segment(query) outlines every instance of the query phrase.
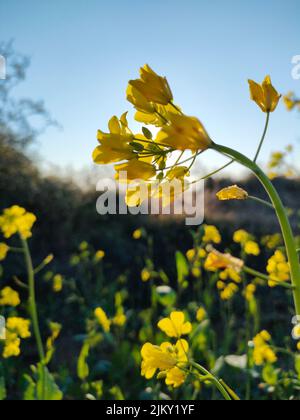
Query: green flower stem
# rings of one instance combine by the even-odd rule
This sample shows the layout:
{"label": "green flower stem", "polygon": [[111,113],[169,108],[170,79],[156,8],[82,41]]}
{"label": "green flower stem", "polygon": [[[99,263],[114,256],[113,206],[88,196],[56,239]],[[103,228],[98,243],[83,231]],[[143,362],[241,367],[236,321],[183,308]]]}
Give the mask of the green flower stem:
{"label": "green flower stem", "polygon": [[284,239],[287,254],[291,269],[291,280],[294,288],[293,293],[296,315],[300,316],[300,265],[295,240],[289,220],[284,206],[277,191],[268,177],[260,168],[256,163],[252,161],[242,154],[230,148],[213,143],[211,148],[222,154],[229,155],[242,165],[251,170],[259,180],[267,192],[274,207],[279,221]]}
{"label": "green flower stem", "polygon": [[223,166],[219,168],[205,176],[199,179],[192,182],[191,185],[195,184],[203,180],[205,180],[213,176],[230,166],[235,162],[235,159],[232,159],[232,160]]}
{"label": "green flower stem", "polygon": [[40,362],[43,368],[42,387],[43,391],[42,394],[42,398],[44,401],[45,391],[45,375],[44,371],[45,359],[45,354],[42,341],[39,324],[37,308],[36,302],[35,285],[35,278],[33,265],[31,256],[28,244],[25,239],[21,238],[21,241],[23,246],[28,276],[29,298],[28,300],[29,310],[31,318],[38,351],[39,355]]}
{"label": "green flower stem", "polygon": [[245,272],[255,277],[258,277],[268,282],[268,281],[272,281],[278,284],[278,286],[280,286],[284,287],[288,289],[294,289],[294,286],[293,286],[286,282],[282,282],[277,279],[273,278],[270,276],[266,275],[251,268],[246,266],[243,267],[244,272]]}
{"label": "green flower stem", "polygon": [[270,202],[266,201],[254,196],[248,196],[248,199],[250,199],[270,208],[273,210],[274,210],[274,207]]}
{"label": "green flower stem", "polygon": [[264,130],[259,146],[254,159],[254,163],[256,163],[258,159],[260,153],[266,136],[269,124],[270,118],[270,112],[267,113],[265,128],[264,129]]}
{"label": "green flower stem", "polygon": [[190,361],[190,365],[199,371],[199,372],[207,377],[207,380],[212,382],[217,388],[220,392],[224,398],[225,400],[230,401],[232,400],[231,396],[230,396],[225,387],[216,377],[203,367],[197,363]]}

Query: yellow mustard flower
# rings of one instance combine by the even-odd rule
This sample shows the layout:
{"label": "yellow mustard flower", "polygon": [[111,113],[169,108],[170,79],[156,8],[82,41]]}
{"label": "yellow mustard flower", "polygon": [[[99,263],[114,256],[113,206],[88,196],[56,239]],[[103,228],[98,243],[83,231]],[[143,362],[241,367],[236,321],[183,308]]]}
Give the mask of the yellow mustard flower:
{"label": "yellow mustard flower", "polygon": [[297,324],[293,329],[292,334],[294,339],[296,340],[300,340],[300,324]]}
{"label": "yellow mustard flower", "polygon": [[246,200],[249,196],[247,192],[241,188],[236,185],[235,185],[223,189],[216,194],[218,199],[221,201],[234,200]]}
{"label": "yellow mustard flower", "polygon": [[30,328],[30,321],[22,318],[16,317],[10,317],[12,318],[8,318],[6,325],[7,329],[8,330],[15,333],[23,339],[29,338],[31,337]]}
{"label": "yellow mustard flower", "polygon": [[185,176],[189,176],[190,174],[189,168],[188,167],[180,166],[176,166],[169,171],[168,171],[166,175],[169,180],[171,181],[175,179],[183,180]]}
{"label": "yellow mustard flower", "polygon": [[19,295],[16,291],[9,287],[5,287],[5,288],[1,290],[0,295],[0,306],[8,306],[15,307],[19,305],[21,303]]}
{"label": "yellow mustard flower", "polygon": [[100,307],[99,307],[95,309],[94,314],[97,320],[102,327],[105,333],[110,331],[111,322],[108,318],[104,310]]}
{"label": "yellow mustard flower", "polygon": [[102,261],[105,257],[105,252],[102,250],[98,250],[95,255],[95,258],[96,262]]}
{"label": "yellow mustard flower", "polygon": [[246,300],[249,302],[253,299],[256,291],[256,286],[253,284],[248,284],[245,289],[244,295]]}
{"label": "yellow mustard flower", "polygon": [[[151,379],[158,370],[166,375],[166,379],[168,378],[167,384],[180,386],[179,383],[182,384],[182,376],[177,374],[179,372],[171,372],[175,368],[179,369],[188,362],[188,356],[189,346],[186,340],[181,339],[177,341],[175,346],[170,343],[166,342],[163,343],[159,346],[152,345],[151,343],[146,343],[142,348],[141,353],[142,359],[141,374],[147,379]],[[174,380],[176,376],[178,379]]]}
{"label": "yellow mustard flower", "polygon": [[[131,100],[131,95],[135,96],[135,91],[137,92],[149,102],[151,102],[163,105],[167,105],[172,101],[173,97],[172,93],[167,80],[165,77],[161,77],[152,70],[149,65],[145,64],[140,70],[140,79],[132,80],[129,81],[129,86],[133,87],[134,91],[129,92],[128,99]],[[138,97],[135,102],[142,100]]]}
{"label": "yellow mustard flower", "polygon": [[17,334],[7,331],[6,336],[6,338],[3,351],[3,358],[6,359],[12,357],[18,357],[21,353],[20,344],[21,346],[21,341]]}
{"label": "yellow mustard flower", "polygon": [[204,225],[204,234],[202,240],[205,243],[211,243],[220,244],[222,240],[221,235],[219,231],[215,226],[211,225]]}
{"label": "yellow mustard flower", "polygon": [[234,283],[230,283],[227,285],[225,285],[224,289],[221,291],[220,296],[222,300],[227,301],[231,299],[238,291],[239,290],[238,286]]}
{"label": "yellow mustard flower", "polygon": [[12,317],[7,319],[6,326],[6,338],[4,344],[3,354],[3,358],[17,357],[20,355],[21,351],[20,347],[21,343],[21,339],[27,339],[31,337],[30,328],[30,321],[22,318],[16,317]]}
{"label": "yellow mustard flower", "polygon": [[269,272],[270,278],[268,283],[270,287],[274,287],[278,286],[281,282],[285,282],[290,280],[290,267],[285,255],[284,255],[282,251],[278,250],[277,250],[272,257],[268,260],[267,270],[268,274]]}
{"label": "yellow mustard flower", "polygon": [[2,215],[0,217],[0,228],[5,238],[9,238],[18,232],[22,239],[29,239],[32,235],[31,230],[33,226],[36,221],[36,216],[33,214],[28,212],[23,208],[15,205],[10,208],[4,210]]}
{"label": "yellow mustard flower", "polygon": [[133,234],[133,239],[138,240],[142,238],[143,234],[143,233],[142,229],[138,229],[134,231]]}
{"label": "yellow mustard flower", "polygon": [[283,239],[281,234],[277,233],[278,234],[268,235],[264,236],[262,239],[262,244],[268,248],[268,249],[272,250],[279,247],[281,244],[282,246]]}
{"label": "yellow mustard flower", "polygon": [[63,287],[63,279],[62,275],[58,274],[56,274],[53,278],[53,291],[56,293],[58,293],[62,291]]}
{"label": "yellow mustard flower", "polygon": [[143,180],[148,181],[156,175],[156,171],[155,166],[137,159],[133,159],[125,163],[115,165],[115,169],[117,173],[116,175],[116,179],[121,180],[120,176],[120,172],[126,173],[127,179],[129,181]]}
{"label": "yellow mustard flower", "polygon": [[158,322],[158,328],[162,331],[169,337],[179,338],[183,335],[185,335],[189,334],[192,330],[192,325],[190,322],[186,322],[185,320],[185,316],[183,312],[176,311],[171,313],[169,318],[165,318]]}
{"label": "yellow mustard flower", "polygon": [[242,229],[239,230],[234,233],[234,234],[233,238],[234,242],[239,244],[243,244],[249,240],[250,236],[250,234],[246,231]]}
{"label": "yellow mustard flower", "polygon": [[212,249],[210,253],[208,255],[205,262],[204,267],[207,271],[210,271],[215,272],[221,269],[231,268],[237,272],[238,273],[243,269],[244,263],[243,261],[239,259],[234,257],[230,254],[224,254],[214,249]]}
{"label": "yellow mustard flower", "polygon": [[201,307],[197,310],[196,317],[197,321],[200,322],[201,322],[207,318],[207,314],[206,310],[202,307]]}
{"label": "yellow mustard flower", "polygon": [[108,164],[131,159],[135,156],[133,147],[130,145],[134,138],[133,134],[129,131],[126,116],[124,113],[119,120],[116,116],[112,117],[109,123],[109,133],[105,133],[100,130],[98,130],[97,138],[100,145],[94,150],[93,155],[93,159],[95,163],[100,164]]}
{"label": "yellow mustard flower", "polygon": [[198,267],[193,267],[192,269],[192,273],[193,277],[198,278],[202,277],[201,276],[201,269]]}
{"label": "yellow mustard flower", "polygon": [[227,267],[225,270],[220,273],[219,277],[222,281],[231,280],[238,284],[242,282],[242,279],[239,272],[235,269],[231,267]]}
{"label": "yellow mustard flower", "polygon": [[117,326],[119,327],[123,327],[126,323],[127,322],[127,318],[123,311],[124,310],[119,310],[112,320],[112,323]]}
{"label": "yellow mustard flower", "polygon": [[263,112],[267,113],[274,112],[280,100],[281,96],[275,89],[272,84],[270,76],[267,76],[261,85],[257,83],[252,80],[249,80],[249,84],[251,96],[251,99],[256,102],[256,104],[260,107]]}
{"label": "yellow mustard flower", "polygon": [[256,242],[252,241],[247,241],[244,245],[244,250],[246,254],[251,255],[257,256],[260,255],[260,248],[258,244]]}
{"label": "yellow mustard flower", "polygon": [[177,388],[184,384],[187,375],[186,374],[184,371],[177,367],[174,367],[174,368],[168,371],[166,375],[166,379],[165,381],[166,385],[171,386],[172,386],[175,388]]}
{"label": "yellow mustard flower", "polygon": [[151,272],[147,269],[146,268],[142,270],[141,274],[141,278],[143,282],[148,282],[151,278]]}
{"label": "yellow mustard flower", "polygon": [[165,125],[157,135],[157,142],[168,145],[174,149],[183,151],[188,150],[195,152],[208,149],[211,145],[212,142],[209,136],[201,122],[197,118],[173,113],[168,113],[169,125]]}
{"label": "yellow mustard flower", "polygon": [[9,247],[8,245],[4,243],[0,243],[0,261],[6,260],[4,259],[6,258],[9,251]]}
{"label": "yellow mustard flower", "polygon": [[269,343],[271,341],[271,337],[269,333],[268,332],[264,330],[254,337],[253,341],[254,347],[253,356],[254,362],[257,366],[261,366],[265,364],[265,363],[269,363],[273,364],[277,361],[277,357],[275,353],[270,346]]}
{"label": "yellow mustard flower", "polygon": [[296,98],[294,93],[293,92],[289,92],[288,94],[283,97],[284,103],[288,111],[292,111],[295,107],[298,107],[300,111],[300,99],[298,99]]}

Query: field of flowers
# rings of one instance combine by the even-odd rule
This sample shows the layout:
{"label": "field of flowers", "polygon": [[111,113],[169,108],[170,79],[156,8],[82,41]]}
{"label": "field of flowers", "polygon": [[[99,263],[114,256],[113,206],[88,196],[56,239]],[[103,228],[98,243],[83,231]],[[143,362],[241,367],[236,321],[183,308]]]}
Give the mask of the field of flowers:
{"label": "field of flowers", "polygon": [[[65,268],[60,272],[55,270],[55,258],[51,252],[38,262],[30,246],[40,221],[32,211],[16,202],[2,211],[0,218],[1,241],[0,246],[0,308],[1,320],[0,399],[39,400],[126,400],[131,399],[152,400],[298,400],[300,396],[300,267],[299,262],[300,236],[293,232],[289,219],[300,215],[284,206],[272,182],[276,177],[298,178],[297,169],[287,163],[292,147],[273,154],[266,171],[256,164],[266,137],[271,115],[275,112],[281,96],[273,86],[268,75],[261,85],[249,80],[251,97],[266,117],[266,125],[255,158],[251,159],[232,149],[215,143],[197,118],[188,116],[173,101],[173,95],[166,79],[158,75],[148,66],[143,66],[140,79],[130,81],[127,92],[128,99],[137,110],[136,120],[144,125],[138,135],[129,129],[126,113],[121,118],[113,117],[109,123],[109,133],[98,132],[99,144],[92,155],[96,164],[115,164],[116,178],[125,170],[129,180],[126,199],[128,206],[137,206],[150,195],[156,195],[164,206],[177,197],[165,195],[164,182],[178,180],[181,191],[188,187],[191,169],[201,154],[210,149],[228,157],[226,167],[236,162],[250,170],[258,179],[268,195],[268,201],[252,196],[243,187],[229,185],[218,192],[215,201],[252,201],[277,215],[278,232],[265,232],[260,237],[242,228],[234,231],[225,240],[220,227],[206,223],[198,228],[187,228],[192,247],[178,249],[172,259],[156,265],[156,240],[145,226],[132,231],[126,240],[139,250],[123,273],[116,275],[112,264],[106,261],[111,249],[97,249],[88,242],[79,242],[76,251],[66,257]],[[299,100],[291,93],[283,98],[289,111],[299,108]],[[152,136],[151,125],[159,129],[157,137]],[[153,192],[152,185],[158,181],[159,187]]]}

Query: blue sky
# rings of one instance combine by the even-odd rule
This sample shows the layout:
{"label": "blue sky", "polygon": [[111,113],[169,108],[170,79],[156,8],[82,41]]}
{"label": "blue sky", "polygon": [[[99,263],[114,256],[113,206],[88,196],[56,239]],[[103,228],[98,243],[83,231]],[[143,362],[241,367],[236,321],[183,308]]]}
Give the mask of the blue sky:
{"label": "blue sky", "polygon": [[[264,126],[264,116],[249,98],[247,81],[249,77],[259,81],[267,74],[271,74],[275,86],[283,93],[293,89],[300,94],[300,80],[296,81],[291,78],[292,57],[300,53],[300,0],[210,0],[154,0],[150,1],[122,0],[103,1],[99,0],[11,0],[0,2],[0,40],[14,39],[16,49],[31,56],[32,64],[26,81],[18,90],[18,95],[44,100],[52,114],[63,126],[63,130],[50,129],[41,137],[39,151],[46,161],[62,166],[71,165],[76,169],[90,164],[92,151],[96,143],[95,137],[97,128],[106,129],[108,119],[113,115],[132,109],[125,99],[125,92],[128,80],[137,76],[139,67],[147,62],[158,72],[167,76],[177,102],[186,113],[200,118],[215,141],[237,148],[252,156]],[[299,117],[295,114],[288,114],[282,104],[272,117],[267,143],[261,156],[266,159],[270,152],[296,140],[300,133]],[[220,161],[209,153],[204,159],[207,166],[214,166]]]}

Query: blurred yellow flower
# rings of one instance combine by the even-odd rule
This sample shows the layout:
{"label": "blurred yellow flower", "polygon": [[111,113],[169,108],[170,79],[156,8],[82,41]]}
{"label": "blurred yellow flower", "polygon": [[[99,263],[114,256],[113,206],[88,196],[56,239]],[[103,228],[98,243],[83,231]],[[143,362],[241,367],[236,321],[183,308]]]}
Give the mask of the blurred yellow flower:
{"label": "blurred yellow flower", "polygon": [[142,270],[141,274],[141,278],[143,282],[148,282],[151,278],[151,272],[146,268]]}
{"label": "blurred yellow flower", "polygon": [[168,337],[179,338],[183,335],[185,335],[189,334],[192,330],[192,324],[189,322],[185,322],[185,316],[183,312],[176,311],[171,313],[169,318],[165,318],[158,322],[158,328],[165,333]]}
{"label": "blurred yellow flower", "polygon": [[95,255],[95,258],[96,262],[102,261],[105,257],[105,252],[102,250],[98,250]]}
{"label": "blurred yellow flower", "polygon": [[18,357],[21,352],[20,347],[21,343],[21,339],[27,339],[31,337],[30,328],[30,321],[22,318],[16,317],[12,317],[7,319],[6,326],[6,339],[4,343],[3,356],[6,359],[12,357]]}
{"label": "blurred yellow flower", "polygon": [[249,302],[252,300],[255,294],[256,290],[256,286],[253,284],[248,284],[245,289],[244,295],[246,300]]}
{"label": "blurred yellow flower", "polygon": [[220,201],[235,200],[246,200],[249,196],[247,192],[241,188],[236,185],[235,185],[223,189],[217,193],[217,197]]}
{"label": "blurred yellow flower", "polygon": [[203,242],[206,243],[211,243],[220,244],[222,240],[221,235],[219,231],[215,226],[211,225],[204,225],[204,235],[202,239]]}
{"label": "blurred yellow flower", "polygon": [[219,277],[221,281],[231,280],[238,284],[242,282],[242,277],[241,279],[240,273],[233,268],[231,267],[229,267],[220,273]]}
{"label": "blurred yellow flower", "polygon": [[202,307],[200,307],[197,311],[196,318],[198,322],[202,322],[203,320],[207,318],[207,314],[206,310]]}
{"label": "blurred yellow flower", "polygon": [[247,231],[240,229],[234,233],[233,239],[235,243],[243,244],[248,241],[249,237],[250,239],[250,235]]}
{"label": "blurred yellow flower", "polygon": [[170,124],[163,127],[157,136],[157,142],[168,145],[174,149],[183,151],[188,150],[195,152],[208,149],[212,142],[209,136],[201,122],[197,118],[179,114],[169,113],[168,117]]}
{"label": "blurred yellow flower", "polygon": [[142,229],[138,229],[134,231],[133,233],[133,237],[136,241],[137,240],[141,239],[143,234]]}
{"label": "blurred yellow flower", "polygon": [[275,89],[272,84],[270,76],[266,76],[261,86],[252,80],[249,80],[250,91],[251,95],[251,99],[256,102],[263,112],[267,113],[274,112],[280,100],[281,96]]}
{"label": "blurred yellow flower", "polygon": [[6,260],[4,259],[6,258],[9,251],[9,247],[4,243],[0,243],[0,261]]}
{"label": "blurred yellow flower", "polygon": [[126,323],[127,322],[127,318],[123,311],[121,309],[120,312],[119,310],[113,319],[112,318],[112,323],[117,326],[119,327],[123,327]]}
{"label": "blurred yellow flower", "polygon": [[[150,66],[146,64],[140,70],[140,79],[132,80],[129,81],[129,86],[134,88],[134,90],[128,90],[127,95],[128,99],[135,104],[142,102],[141,96],[146,99],[146,101],[155,103],[163,105],[167,105],[172,101],[173,97],[172,93],[166,78],[160,76],[153,71]],[[137,97],[136,93],[140,94]]]}
{"label": "blurred yellow flower", "polygon": [[220,295],[221,299],[226,301],[231,299],[238,291],[239,290],[238,286],[234,283],[229,283],[227,286],[226,284],[224,288],[221,292]]}
{"label": "blurred yellow flower", "polygon": [[237,272],[238,273],[243,269],[244,263],[243,261],[239,259],[234,257],[230,254],[224,254],[214,249],[212,249],[212,250],[208,255],[204,266],[207,271],[210,271],[215,272],[221,269],[231,268]]}
{"label": "blurred yellow flower", "polygon": [[19,305],[21,303],[20,298],[18,292],[14,291],[13,289],[9,287],[5,287],[5,288],[1,290],[0,295],[0,306],[10,306],[15,307]]}
{"label": "blurred yellow flower", "polygon": [[278,250],[277,250],[272,257],[268,260],[267,270],[268,274],[269,272],[270,278],[268,283],[270,287],[274,287],[278,286],[281,282],[285,282],[290,280],[290,267],[285,256],[282,251]]}
{"label": "blurred yellow flower", "polygon": [[58,274],[56,274],[53,278],[53,291],[56,293],[58,293],[62,291],[63,287],[63,279],[62,275]]}
{"label": "blurred yellow flower", "polygon": [[247,241],[244,245],[244,250],[246,254],[251,255],[257,256],[260,255],[260,248],[258,244],[256,242],[252,241]]}
{"label": "blurred yellow flower", "polygon": [[100,307],[99,307],[95,309],[94,314],[97,320],[102,327],[105,333],[110,331],[111,322],[108,318],[104,310]]}
{"label": "blurred yellow flower", "polygon": [[271,337],[270,334],[266,331],[262,331],[253,339],[254,347],[253,356],[254,362],[257,366],[261,366],[266,363],[270,363],[272,364],[276,362],[277,361],[277,357],[275,353],[270,346],[269,343],[271,341]]}
{"label": "blurred yellow flower", "polygon": [[0,217],[0,228],[5,238],[9,238],[18,232],[22,239],[29,239],[32,235],[31,230],[33,226],[36,221],[36,218],[34,214],[28,212],[23,208],[15,205],[10,208],[5,209]]}

